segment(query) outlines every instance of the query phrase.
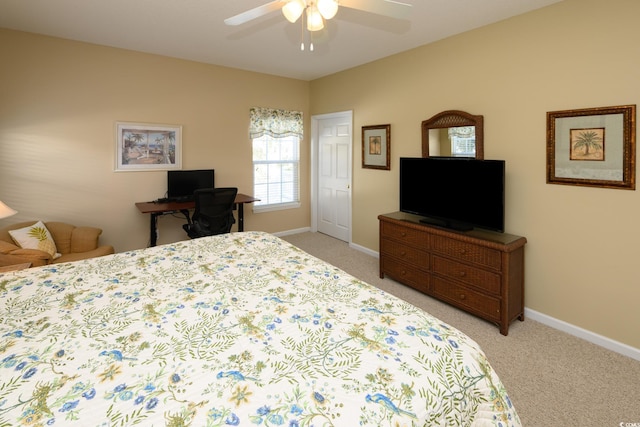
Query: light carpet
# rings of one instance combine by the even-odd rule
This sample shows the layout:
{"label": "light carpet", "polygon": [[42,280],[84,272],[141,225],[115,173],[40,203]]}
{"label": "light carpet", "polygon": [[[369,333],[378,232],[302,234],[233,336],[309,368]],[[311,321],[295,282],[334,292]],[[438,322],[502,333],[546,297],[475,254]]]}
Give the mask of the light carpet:
{"label": "light carpet", "polygon": [[529,319],[513,322],[506,337],[500,334],[497,326],[434,299],[388,278],[380,279],[378,259],[365,253],[349,247],[347,243],[320,233],[305,232],[281,237],[286,241],[366,282],[382,289],[417,306],[467,334],[480,344],[507,389],[524,426],[531,427],[579,426],[584,427],[640,427],[640,362]]}

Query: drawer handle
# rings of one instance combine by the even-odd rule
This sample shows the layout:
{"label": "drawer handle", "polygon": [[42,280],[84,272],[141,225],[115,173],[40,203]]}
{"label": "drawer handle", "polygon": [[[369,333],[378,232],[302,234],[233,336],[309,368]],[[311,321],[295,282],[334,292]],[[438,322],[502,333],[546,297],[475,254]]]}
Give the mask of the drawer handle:
{"label": "drawer handle", "polygon": [[401,271],[401,275],[404,275],[402,276],[406,275],[406,271],[404,270],[403,270]]}
{"label": "drawer handle", "polygon": [[461,300],[465,300],[466,296],[465,294],[460,294],[460,298]]}
{"label": "drawer handle", "polygon": [[466,272],[464,271],[460,271],[459,273],[459,277],[464,277],[466,276]]}
{"label": "drawer handle", "polygon": [[462,249],[458,252],[462,255],[465,255],[467,253],[466,249]]}
{"label": "drawer handle", "polygon": [[406,237],[406,233],[405,232],[401,232],[401,236],[404,237]]}
{"label": "drawer handle", "polygon": [[406,251],[401,251],[401,256],[404,256],[402,257],[406,256]]}

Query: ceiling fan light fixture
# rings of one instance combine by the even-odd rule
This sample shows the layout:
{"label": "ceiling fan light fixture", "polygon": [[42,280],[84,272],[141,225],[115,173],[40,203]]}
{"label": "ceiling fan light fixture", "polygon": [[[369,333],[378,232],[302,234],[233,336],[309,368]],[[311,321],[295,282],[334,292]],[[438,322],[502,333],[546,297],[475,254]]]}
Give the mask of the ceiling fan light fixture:
{"label": "ceiling fan light fixture", "polygon": [[312,6],[307,7],[307,27],[308,31],[312,32],[314,31],[318,31],[324,28],[324,24],[322,16],[315,5],[310,5]]}
{"label": "ceiling fan light fixture", "polygon": [[317,8],[320,13],[324,18],[328,20],[333,18],[336,14],[338,10],[338,4],[337,0],[317,0]]}
{"label": "ceiling fan light fixture", "polygon": [[290,0],[282,7],[282,11],[284,16],[289,22],[294,23],[299,19],[303,12],[306,7],[304,0]]}

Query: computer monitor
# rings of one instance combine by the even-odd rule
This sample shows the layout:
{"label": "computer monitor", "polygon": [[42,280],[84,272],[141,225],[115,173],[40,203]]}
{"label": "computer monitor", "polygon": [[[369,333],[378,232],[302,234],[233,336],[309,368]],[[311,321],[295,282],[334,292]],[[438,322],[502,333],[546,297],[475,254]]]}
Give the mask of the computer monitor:
{"label": "computer monitor", "polygon": [[202,169],[200,170],[173,170],[167,171],[167,196],[168,200],[185,201],[193,200],[193,194],[195,190],[202,188],[215,188],[214,181],[214,169]]}

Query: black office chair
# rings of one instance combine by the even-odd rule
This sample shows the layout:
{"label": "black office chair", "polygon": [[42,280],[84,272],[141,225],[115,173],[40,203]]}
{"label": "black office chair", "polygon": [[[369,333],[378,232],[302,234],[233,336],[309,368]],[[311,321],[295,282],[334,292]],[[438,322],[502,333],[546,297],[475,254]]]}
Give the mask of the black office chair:
{"label": "black office chair", "polygon": [[229,233],[235,221],[233,213],[234,203],[237,192],[237,188],[211,188],[207,189],[199,189],[194,192],[195,204],[195,210],[191,222],[182,226],[191,239],[207,236]]}

